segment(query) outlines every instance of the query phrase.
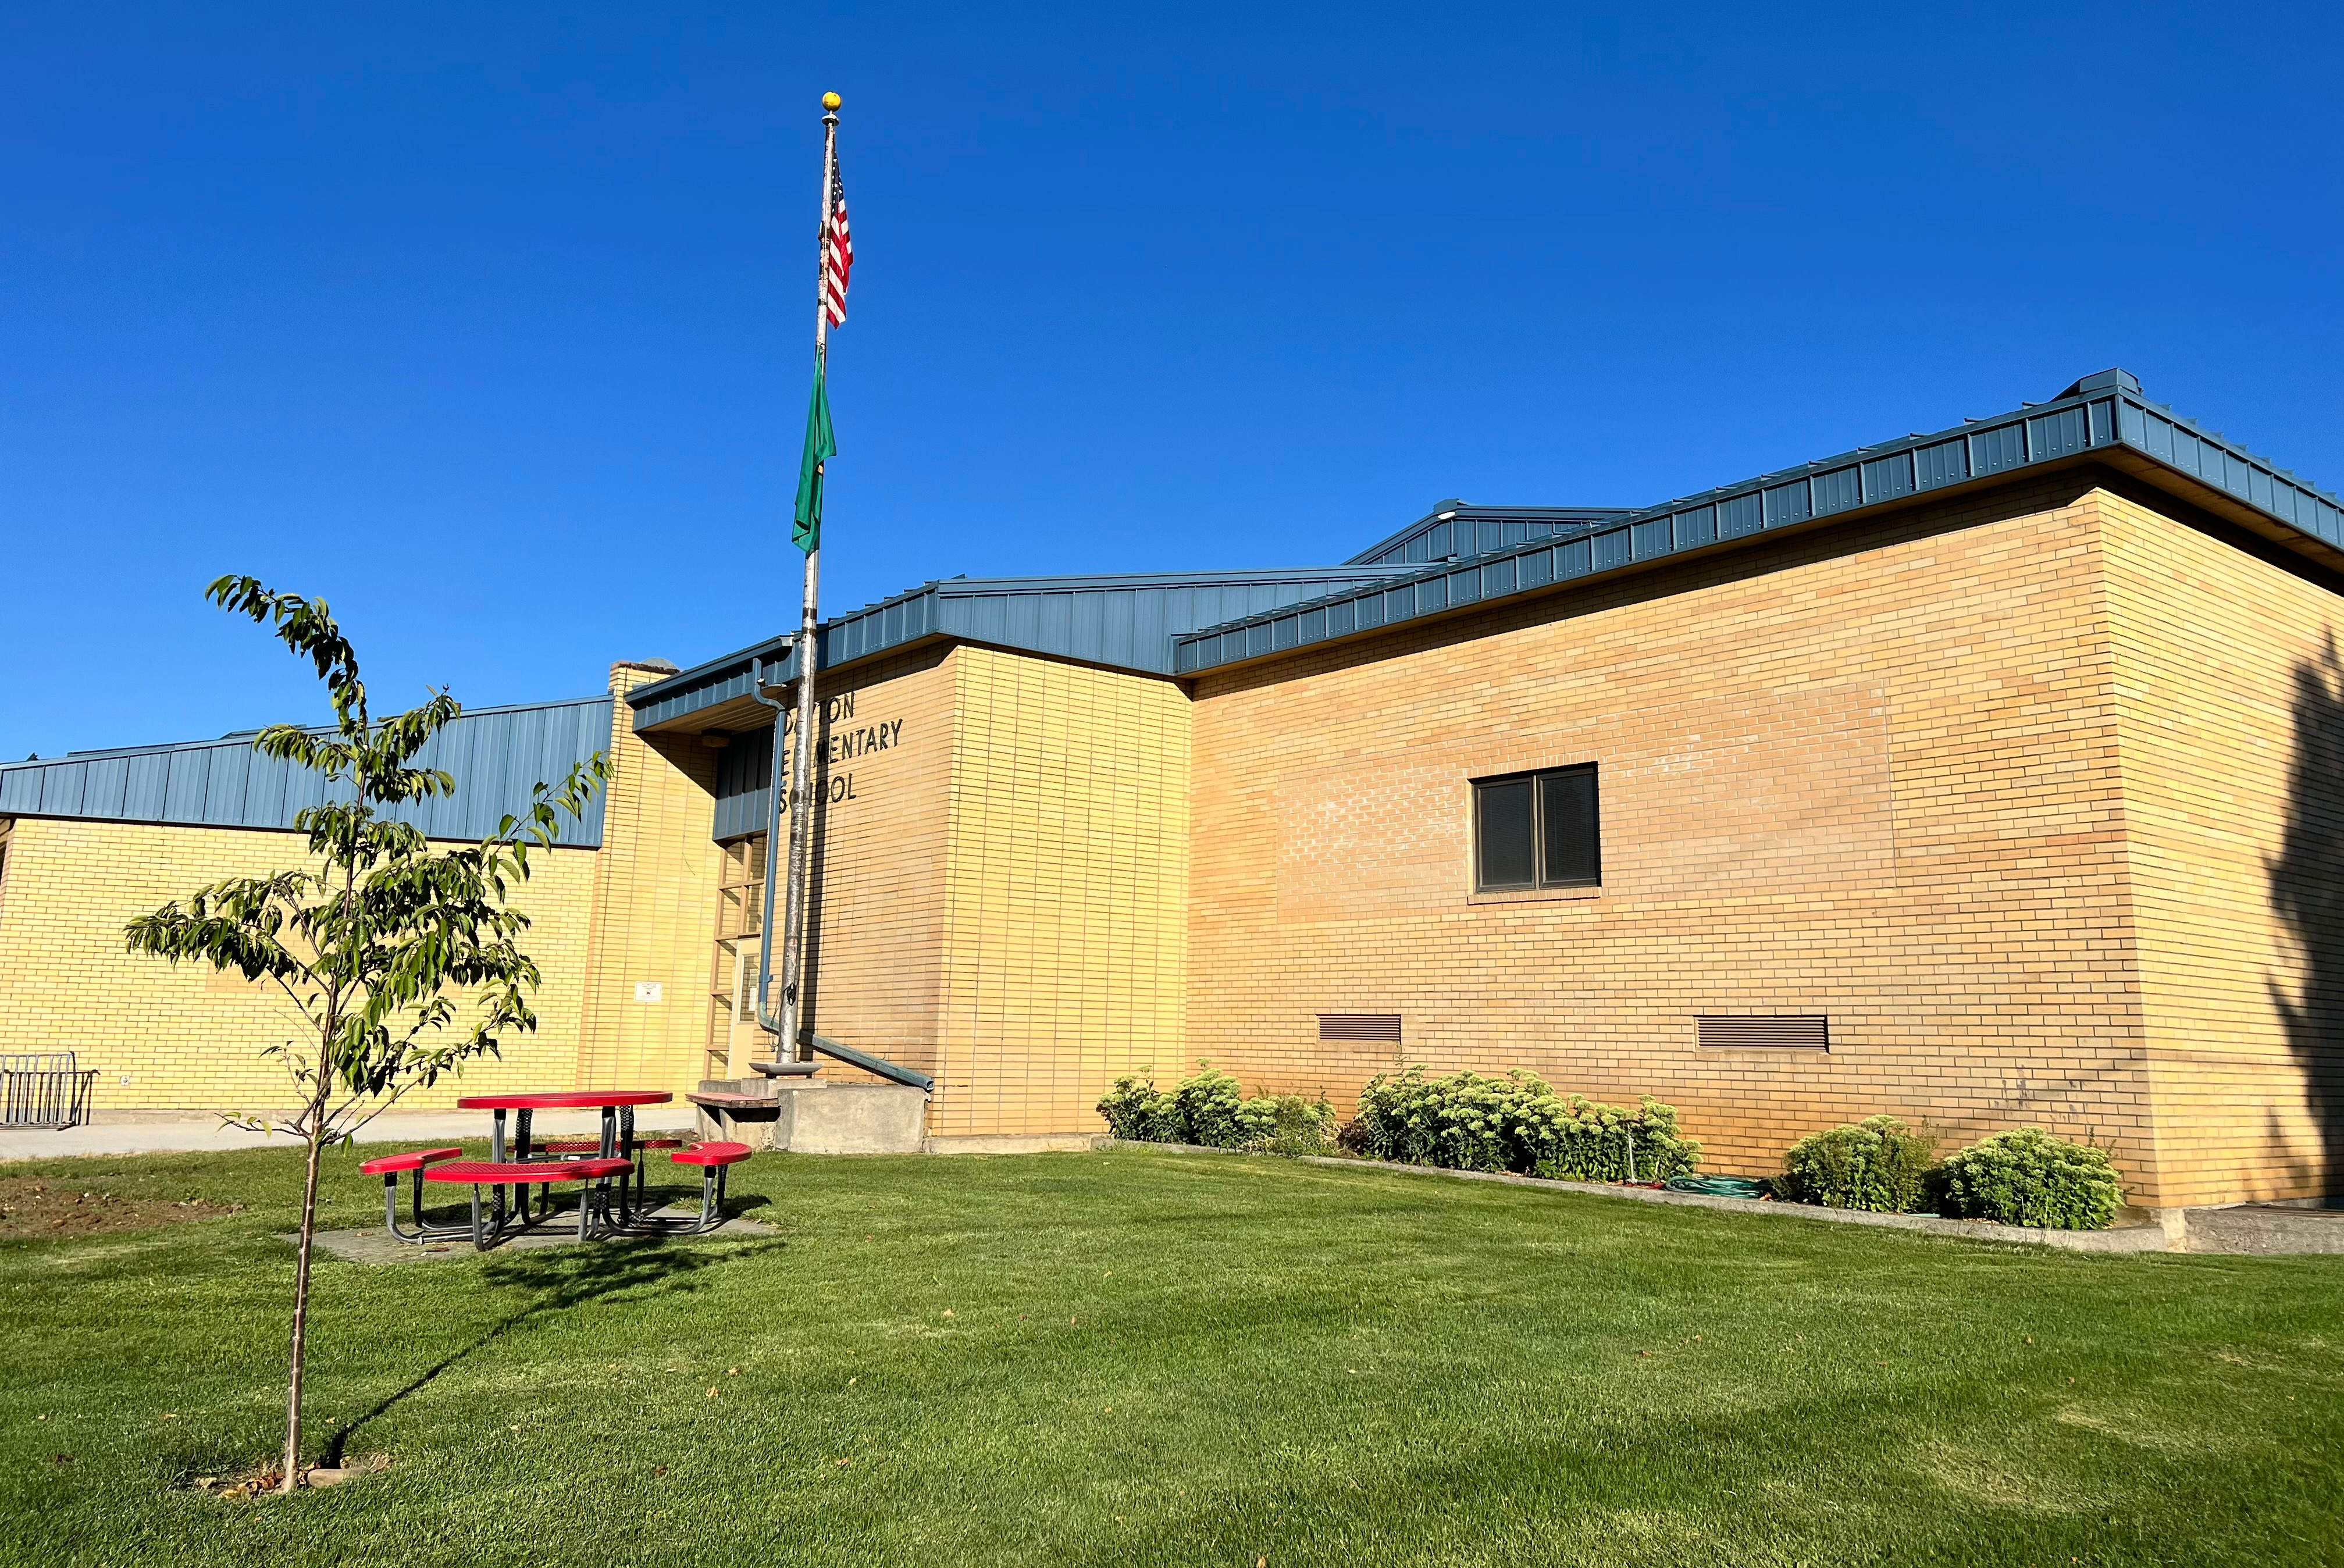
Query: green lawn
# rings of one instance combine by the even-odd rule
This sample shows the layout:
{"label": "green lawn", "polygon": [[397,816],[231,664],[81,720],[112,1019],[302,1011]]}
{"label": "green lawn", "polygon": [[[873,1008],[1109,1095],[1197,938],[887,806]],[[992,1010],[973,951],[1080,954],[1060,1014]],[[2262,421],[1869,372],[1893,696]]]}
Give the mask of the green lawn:
{"label": "green lawn", "polygon": [[[2344,1561],[2344,1259],[2093,1258],[1254,1158],[1137,1153],[977,1158],[760,1158],[737,1170],[736,1198],[769,1200],[773,1239],[494,1254],[394,1269],[320,1264],[309,1451],[394,1456],[389,1472],[288,1500],[221,1501],[187,1484],[267,1459],[277,1441],[291,1251],[270,1236],[290,1224],[298,1157],[275,1150],[0,1167],[0,1178],[117,1195],[137,1229],[0,1240],[9,1371],[0,1382],[0,1553],[10,1563],[504,1564],[1414,1563],[2327,1563]],[[328,1225],[379,1216],[377,1185],[335,1157]]]}

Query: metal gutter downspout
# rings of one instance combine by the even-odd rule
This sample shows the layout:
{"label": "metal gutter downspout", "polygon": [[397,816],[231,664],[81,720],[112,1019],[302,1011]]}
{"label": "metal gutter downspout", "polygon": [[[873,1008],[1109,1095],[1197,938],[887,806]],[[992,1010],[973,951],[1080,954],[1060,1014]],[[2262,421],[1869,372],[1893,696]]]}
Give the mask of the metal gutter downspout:
{"label": "metal gutter downspout", "polygon": [[[752,694],[755,701],[776,713],[768,792],[774,809],[768,817],[766,863],[761,923],[759,976],[754,1014],[759,1026],[780,1042],[783,1026],[769,1010],[773,906],[775,903],[779,807],[783,798],[780,790],[783,756],[783,717],[788,705],[764,694],[762,660],[752,659]],[[935,1083],[930,1076],[808,1031],[806,1038],[813,1049],[894,1082],[930,1093]]]}
{"label": "metal gutter downspout", "polygon": [[768,790],[767,848],[760,934],[760,956],[755,1013],[757,1024],[779,1041],[783,1033],[782,1024],[769,1012],[773,921],[776,887],[776,875],[780,787],[783,760],[784,703],[763,694],[763,660],[752,658],[751,694],[757,703],[775,712]]}

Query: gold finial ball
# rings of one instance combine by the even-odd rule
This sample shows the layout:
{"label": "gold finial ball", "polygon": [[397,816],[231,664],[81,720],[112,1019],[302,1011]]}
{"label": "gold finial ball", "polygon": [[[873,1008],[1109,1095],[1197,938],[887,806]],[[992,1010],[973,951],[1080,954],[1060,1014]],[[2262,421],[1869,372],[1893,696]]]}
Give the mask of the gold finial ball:
{"label": "gold finial ball", "polygon": [[843,100],[836,92],[827,92],[823,96],[822,102],[824,108],[830,111],[836,111],[841,107]]}

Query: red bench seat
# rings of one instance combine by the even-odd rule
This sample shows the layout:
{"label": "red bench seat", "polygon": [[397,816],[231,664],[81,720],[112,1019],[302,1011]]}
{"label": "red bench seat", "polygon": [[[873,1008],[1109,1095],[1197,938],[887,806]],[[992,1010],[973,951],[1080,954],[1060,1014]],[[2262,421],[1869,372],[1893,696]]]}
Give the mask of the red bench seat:
{"label": "red bench seat", "polygon": [[369,1159],[360,1166],[362,1173],[371,1175],[390,1175],[420,1169],[436,1163],[461,1158],[463,1152],[460,1148],[450,1147],[439,1148],[415,1150]]}
{"label": "red bench seat", "polygon": [[673,1163],[706,1167],[724,1166],[748,1159],[753,1152],[748,1145],[731,1141],[709,1140],[697,1143],[671,1156]]}
{"label": "red bench seat", "polygon": [[[538,1143],[537,1148],[550,1154],[581,1154],[599,1155],[602,1144],[598,1137],[543,1140]],[[681,1137],[659,1135],[632,1138],[632,1147],[638,1149],[676,1148],[683,1146],[684,1141]]]}
{"label": "red bench seat", "polygon": [[[617,1157],[571,1160],[509,1161],[461,1159],[435,1164],[419,1172],[422,1180],[443,1184],[469,1184],[472,1188],[470,1232],[476,1250],[483,1250],[506,1229],[500,1197],[493,1227],[483,1213],[483,1189],[548,1187],[558,1182],[593,1182],[617,1177],[623,1195],[626,1177],[634,1170],[631,1160]],[[578,1240],[586,1241],[599,1214],[608,1225],[608,1187],[603,1188],[600,1203],[595,1190],[581,1192],[578,1206]]]}
{"label": "red bench seat", "polygon": [[700,1167],[702,1171],[702,1211],[698,1219],[683,1228],[682,1234],[699,1234],[714,1229],[724,1222],[723,1211],[725,1179],[729,1166],[747,1159],[753,1152],[748,1145],[735,1141],[707,1140],[676,1151],[670,1158],[675,1164]]}
{"label": "red bench seat", "polygon": [[501,1186],[539,1185],[609,1177],[632,1171],[631,1161],[614,1157],[575,1160],[520,1162],[460,1159],[433,1165],[422,1171],[425,1179],[431,1182]]}

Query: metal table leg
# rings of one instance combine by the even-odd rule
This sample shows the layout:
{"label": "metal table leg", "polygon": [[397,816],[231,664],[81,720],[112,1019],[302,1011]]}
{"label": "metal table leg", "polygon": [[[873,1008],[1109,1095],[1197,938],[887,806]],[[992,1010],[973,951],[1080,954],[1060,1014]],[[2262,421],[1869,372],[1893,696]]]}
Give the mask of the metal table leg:
{"label": "metal table leg", "polygon": [[[492,1112],[492,1125],[490,1159],[493,1163],[503,1164],[506,1158],[507,1110],[496,1108]],[[493,1189],[493,1219],[496,1229],[501,1231],[505,1222],[507,1205],[507,1189],[501,1185]],[[477,1188],[475,1197],[475,1216],[476,1247],[479,1221],[479,1207]]]}
{"label": "metal table leg", "polygon": [[[518,1111],[516,1128],[516,1151],[514,1158],[517,1161],[527,1162],[531,1158],[533,1109],[524,1107]],[[517,1219],[524,1227],[531,1222],[531,1215],[527,1186],[523,1185],[515,1189],[515,1201]],[[551,1209],[541,1189],[539,1209],[541,1217]]]}

